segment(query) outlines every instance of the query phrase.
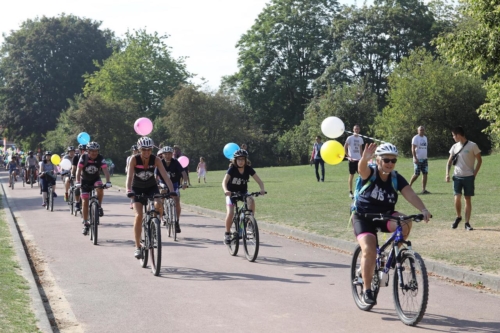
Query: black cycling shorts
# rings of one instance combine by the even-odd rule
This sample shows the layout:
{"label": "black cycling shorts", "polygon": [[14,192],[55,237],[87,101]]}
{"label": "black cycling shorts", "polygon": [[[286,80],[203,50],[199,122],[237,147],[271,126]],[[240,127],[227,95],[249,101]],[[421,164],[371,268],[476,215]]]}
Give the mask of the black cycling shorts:
{"label": "black cycling shorts", "polygon": [[159,188],[155,185],[154,187],[146,188],[142,188],[132,187],[132,191],[134,192],[136,196],[134,196],[134,202],[142,203],[144,206],[147,202],[147,199],[143,198],[138,198],[138,195],[144,194],[149,196],[155,194],[160,194]]}
{"label": "black cycling shorts", "polygon": [[[390,221],[374,221],[370,218],[366,218],[356,213],[354,213],[351,220],[353,227],[354,233],[357,239],[359,239],[367,234],[371,234],[376,235],[377,231],[388,233],[395,231],[389,229]],[[397,212],[392,213],[396,214]]]}

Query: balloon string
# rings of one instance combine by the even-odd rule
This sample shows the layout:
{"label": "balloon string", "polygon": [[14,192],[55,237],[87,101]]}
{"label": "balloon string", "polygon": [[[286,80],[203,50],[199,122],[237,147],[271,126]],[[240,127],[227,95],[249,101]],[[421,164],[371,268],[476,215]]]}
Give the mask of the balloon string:
{"label": "balloon string", "polygon": [[[372,140],[377,141],[384,143],[386,143],[385,141],[370,137],[361,135],[362,134],[358,134],[356,135],[360,136],[364,138],[367,138]],[[349,131],[348,131],[344,131],[351,134],[357,134]]]}

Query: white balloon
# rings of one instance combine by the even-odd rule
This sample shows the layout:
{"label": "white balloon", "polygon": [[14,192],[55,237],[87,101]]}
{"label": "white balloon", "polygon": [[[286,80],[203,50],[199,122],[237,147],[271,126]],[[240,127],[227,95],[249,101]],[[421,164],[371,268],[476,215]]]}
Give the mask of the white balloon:
{"label": "white balloon", "polygon": [[72,165],[71,161],[67,159],[63,159],[60,163],[59,166],[64,170],[70,170],[72,166]]}
{"label": "white balloon", "polygon": [[325,119],[323,121],[321,125],[321,129],[324,135],[329,138],[334,139],[339,137],[344,133],[345,129],[344,123],[343,122],[340,118],[332,116]]}

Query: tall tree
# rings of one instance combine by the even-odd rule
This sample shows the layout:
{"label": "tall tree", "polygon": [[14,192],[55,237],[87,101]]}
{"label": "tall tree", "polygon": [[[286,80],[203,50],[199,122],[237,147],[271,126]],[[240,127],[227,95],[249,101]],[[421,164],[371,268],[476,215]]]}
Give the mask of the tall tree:
{"label": "tall tree", "polygon": [[322,76],[316,83],[318,87],[354,82],[360,79],[367,78],[373,92],[377,94],[380,106],[385,105],[385,95],[387,91],[387,77],[390,73],[394,63],[398,63],[414,49],[418,47],[431,48],[430,43],[433,36],[433,29],[434,17],[428,6],[419,0],[378,0],[372,5],[359,8],[355,6],[343,6],[341,11],[333,22],[333,34],[335,38],[335,45],[340,44],[340,48],[336,53],[336,57]]}
{"label": "tall tree", "polygon": [[272,0],[258,17],[251,29],[242,36],[236,46],[239,50],[238,66],[240,70],[235,74],[224,79],[223,86],[235,88],[242,99],[252,110],[250,116],[256,123],[261,124],[263,129],[269,132],[277,131],[282,132],[298,124],[303,118],[303,111],[312,95],[311,83],[321,75],[330,61],[334,50],[333,39],[329,31],[335,11],[338,6],[337,0]]}
{"label": "tall tree", "polygon": [[14,139],[34,136],[33,141],[40,141],[42,133],[55,128],[57,116],[68,107],[68,99],[81,92],[84,84],[83,75],[96,69],[96,63],[102,61],[111,55],[113,35],[110,31],[100,29],[101,22],[63,14],[57,17],[45,17],[24,21],[19,30],[11,32],[5,39],[0,50],[0,123],[9,130],[9,134]]}
{"label": "tall tree", "polygon": [[85,94],[98,93],[109,100],[116,101],[131,99],[138,105],[140,115],[154,118],[159,115],[164,99],[174,94],[177,89],[192,76],[187,72],[184,62],[184,58],[174,59],[171,54],[171,49],[165,42],[168,36],[160,36],[156,33],[150,34],[143,30],[127,32],[123,44],[123,49],[116,52],[101,65],[97,64],[99,70],[86,76]]}
{"label": "tall tree", "polygon": [[483,82],[479,77],[462,72],[451,66],[441,59],[434,59],[431,54],[422,50],[417,50],[409,57],[403,60],[389,77],[389,89],[388,100],[389,104],[377,118],[375,123],[376,137],[396,144],[403,153],[410,155],[411,139],[415,134],[418,126],[423,125],[426,129],[426,135],[429,140],[429,156],[446,156],[450,147],[453,143],[451,136],[451,131],[455,126],[462,125],[466,131],[468,139],[472,140],[478,144],[483,152],[488,152],[491,147],[488,137],[482,132],[489,124],[485,121],[479,119],[476,109],[485,101],[485,91],[482,86]]}

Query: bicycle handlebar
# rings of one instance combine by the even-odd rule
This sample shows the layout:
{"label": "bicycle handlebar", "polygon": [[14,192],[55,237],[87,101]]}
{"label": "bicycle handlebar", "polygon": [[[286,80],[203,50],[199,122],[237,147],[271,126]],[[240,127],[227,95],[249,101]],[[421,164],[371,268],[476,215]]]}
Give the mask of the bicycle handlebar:
{"label": "bicycle handlebar", "polygon": [[[242,198],[252,196],[257,197],[261,195],[263,195],[259,192],[245,193],[235,192],[231,192],[231,198]],[[267,194],[267,191],[263,193]]]}
{"label": "bicycle handlebar", "polygon": [[139,195],[133,195],[136,197],[142,199],[142,198],[147,199],[164,198],[168,198],[172,196],[176,196],[178,195],[174,192],[170,192],[170,193],[148,195],[143,193]]}
{"label": "bicycle handlebar", "polygon": [[364,214],[359,214],[363,217],[368,218],[372,218],[373,221],[378,221],[393,220],[401,222],[407,220],[412,220],[415,222],[420,222],[424,219],[424,215],[423,214],[419,214],[403,216],[396,216],[383,214],[371,213],[366,213]]}

